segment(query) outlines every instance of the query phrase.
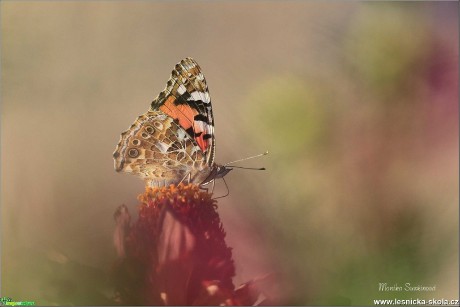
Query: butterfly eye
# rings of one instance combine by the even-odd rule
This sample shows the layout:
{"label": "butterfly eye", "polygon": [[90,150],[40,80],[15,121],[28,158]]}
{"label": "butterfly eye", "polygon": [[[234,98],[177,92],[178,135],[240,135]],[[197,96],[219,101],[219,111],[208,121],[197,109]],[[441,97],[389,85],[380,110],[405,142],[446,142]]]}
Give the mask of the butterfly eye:
{"label": "butterfly eye", "polygon": [[132,142],[132,144],[136,146],[140,145],[140,140],[136,139],[135,138]]}
{"label": "butterfly eye", "polygon": [[156,122],[155,120],[154,125],[157,129],[162,130],[163,128],[163,124],[157,121]]}
{"label": "butterfly eye", "polygon": [[139,155],[139,151],[137,149],[131,148],[130,150],[129,148],[128,154],[131,158],[135,158]]}
{"label": "butterfly eye", "polygon": [[155,130],[152,126],[146,126],[145,129],[146,132],[150,134],[153,134]]}

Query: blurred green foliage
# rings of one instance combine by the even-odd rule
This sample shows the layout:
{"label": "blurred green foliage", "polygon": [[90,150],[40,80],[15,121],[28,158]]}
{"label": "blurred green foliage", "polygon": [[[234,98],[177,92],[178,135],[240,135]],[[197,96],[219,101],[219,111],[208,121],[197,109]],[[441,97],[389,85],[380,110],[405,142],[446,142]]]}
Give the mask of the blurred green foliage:
{"label": "blurred green foliage", "polygon": [[363,7],[350,24],[347,38],[344,42],[344,54],[347,58],[347,62],[352,70],[351,75],[360,80],[363,86],[368,87],[376,97],[391,99],[396,102],[400,100],[401,94],[406,95],[406,90],[411,90],[410,83],[416,80],[421,72],[427,67],[430,50],[433,46],[430,42],[433,38],[429,22],[419,22],[426,13],[421,7],[410,6],[406,3],[391,4],[387,3],[379,6],[377,11],[371,4]]}
{"label": "blurred green foliage", "polygon": [[[431,101],[436,92],[431,86],[432,80],[430,72],[436,64],[436,56],[442,57],[451,64],[443,73],[451,77],[450,85],[442,89],[455,93],[456,67],[457,61],[452,53],[434,54],[438,51],[456,47],[440,40],[428,21],[421,21],[430,11],[421,6],[416,7],[401,3],[375,4],[362,5],[352,16],[342,39],[341,73],[315,76],[278,76],[262,81],[246,101],[252,111],[250,127],[261,147],[266,146],[265,135],[270,138],[273,177],[269,187],[263,186],[261,190],[275,191],[258,206],[263,217],[255,220],[268,220],[265,225],[271,244],[276,245],[279,264],[293,284],[287,304],[298,305],[307,302],[317,305],[369,305],[375,299],[389,299],[434,298],[435,294],[428,292],[379,292],[378,283],[424,285],[435,285],[433,277],[440,272],[453,251],[458,254],[458,235],[455,231],[455,215],[450,218],[451,227],[438,232],[430,217],[439,211],[439,206],[448,207],[455,214],[458,199],[453,188],[450,200],[441,204],[436,202],[436,185],[429,186],[434,198],[430,199],[416,186],[417,176],[423,176],[429,182],[437,179],[424,175],[423,168],[444,166],[427,166],[424,161],[424,154],[445,155],[432,148],[425,132],[428,126],[452,141],[457,138],[457,116],[444,110],[448,124],[434,127],[429,122],[437,115],[425,110],[426,104],[435,104],[442,109],[447,103],[455,111],[457,101]],[[458,181],[453,171],[446,180],[454,187]],[[433,230],[439,237],[433,241],[428,240]],[[458,263],[452,263],[452,270],[458,272]],[[342,95],[344,85],[349,87],[347,95]],[[453,156],[457,149],[451,148]]]}

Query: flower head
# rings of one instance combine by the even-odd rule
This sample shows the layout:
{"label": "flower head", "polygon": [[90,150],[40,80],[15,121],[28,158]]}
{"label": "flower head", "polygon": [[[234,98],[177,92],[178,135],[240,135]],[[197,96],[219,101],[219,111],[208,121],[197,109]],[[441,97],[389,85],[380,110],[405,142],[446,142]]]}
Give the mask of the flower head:
{"label": "flower head", "polygon": [[140,202],[138,220],[124,232],[119,229],[126,229],[129,218],[122,218],[122,213],[130,215],[125,211],[120,211],[117,217],[117,248],[120,258],[116,266],[118,302],[124,304],[149,304],[188,305],[200,303],[219,304],[231,302],[234,289],[232,279],[235,273],[231,249],[225,242],[225,233],[217,211],[217,204],[210,194],[201,190],[195,185],[178,184],[160,188],[148,188],[138,198]]}

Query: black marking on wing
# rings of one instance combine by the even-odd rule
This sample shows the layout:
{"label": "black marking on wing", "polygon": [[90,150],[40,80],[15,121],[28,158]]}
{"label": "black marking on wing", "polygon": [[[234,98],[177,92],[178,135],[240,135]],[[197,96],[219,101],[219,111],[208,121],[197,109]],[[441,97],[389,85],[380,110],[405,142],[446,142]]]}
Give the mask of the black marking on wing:
{"label": "black marking on wing", "polygon": [[202,121],[208,124],[209,124],[208,119],[208,117],[202,114],[199,114],[195,116],[194,119],[196,121]]}
{"label": "black marking on wing", "polygon": [[196,135],[193,129],[193,127],[191,127],[185,130],[188,134],[190,136],[192,136]]}

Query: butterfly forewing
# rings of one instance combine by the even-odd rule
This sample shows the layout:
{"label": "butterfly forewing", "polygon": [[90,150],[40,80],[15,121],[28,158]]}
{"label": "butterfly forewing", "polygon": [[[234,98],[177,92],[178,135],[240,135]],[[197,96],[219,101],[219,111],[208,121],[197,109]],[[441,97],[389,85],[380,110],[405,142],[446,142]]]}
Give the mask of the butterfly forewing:
{"label": "butterfly forewing", "polygon": [[206,80],[198,64],[192,58],[186,58],[176,65],[167,83],[166,87],[151,104],[151,110],[160,110],[177,120],[180,126],[194,139],[205,155],[208,165],[212,165],[214,161],[215,149],[214,124],[211,101],[207,85]]}

